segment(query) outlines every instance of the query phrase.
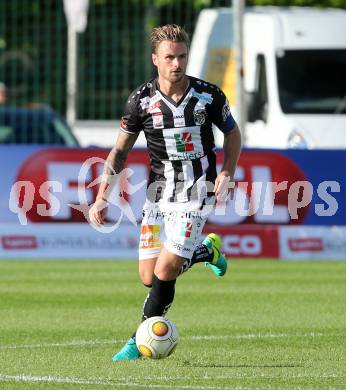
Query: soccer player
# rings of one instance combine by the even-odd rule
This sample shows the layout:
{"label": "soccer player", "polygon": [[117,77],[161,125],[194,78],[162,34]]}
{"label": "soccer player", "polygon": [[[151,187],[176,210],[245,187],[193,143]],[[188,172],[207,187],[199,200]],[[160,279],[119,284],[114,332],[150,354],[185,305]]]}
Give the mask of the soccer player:
{"label": "soccer player", "polygon": [[[95,224],[103,224],[106,216],[106,203],[113,184],[124,167],[125,161],[139,134],[143,130],[146,137],[151,167],[146,199],[144,206],[139,249],[139,272],[142,282],[151,289],[144,303],[142,320],[154,316],[165,315],[173,301],[177,276],[198,262],[206,262],[217,276],[223,276],[227,269],[227,262],[221,251],[221,238],[215,234],[209,234],[201,244],[202,229],[218,197],[225,193],[231,186],[241,147],[240,132],[231,114],[228,102],[223,92],[216,86],[199,79],[186,75],[189,45],[189,38],[184,29],[176,25],[168,25],[154,28],[151,34],[152,60],[157,69],[158,77],[144,83],[131,93],[126,104],[120,127],[120,131],[115,145],[109,154],[104,169],[104,179],[100,186],[96,200],[89,212],[90,221]],[[224,154],[223,165],[218,175],[216,171],[216,158],[212,124],[216,125],[224,134],[223,150]],[[120,351],[113,356],[113,361],[138,359],[140,355],[136,346],[134,334]]]}

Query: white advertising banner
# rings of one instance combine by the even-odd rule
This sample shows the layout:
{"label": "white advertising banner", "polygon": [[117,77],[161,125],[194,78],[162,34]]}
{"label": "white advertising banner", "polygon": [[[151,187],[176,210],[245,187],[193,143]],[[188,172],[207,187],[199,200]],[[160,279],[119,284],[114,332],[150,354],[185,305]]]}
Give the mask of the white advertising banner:
{"label": "white advertising banner", "polygon": [[[19,224],[3,223],[0,227],[0,259],[114,259],[138,259],[139,225],[122,224],[112,231],[108,233],[97,231],[89,225],[84,223],[37,223],[24,226]],[[246,241],[246,246],[242,245],[243,241],[239,241],[240,236],[244,241],[250,237],[254,238],[254,228],[250,226],[243,226],[243,228],[219,229],[210,226],[205,230],[217,232],[224,238],[224,252],[231,257],[245,257],[276,258],[287,260],[346,260],[346,227],[300,226],[280,226],[273,229],[262,229],[257,226],[256,237],[262,239],[261,252],[255,255],[254,250],[259,248],[251,241]],[[239,252],[240,248],[251,250],[251,253]]]}
{"label": "white advertising banner", "polygon": [[346,226],[336,226],[332,227],[328,226],[281,226],[279,229],[279,236],[280,258],[290,260],[317,260],[321,259],[340,260],[346,260]]}
{"label": "white advertising banner", "polygon": [[17,224],[0,224],[0,258],[28,259],[43,258],[47,259],[52,258],[62,259],[91,258],[95,259],[99,258],[120,259],[138,259],[139,227],[129,224],[122,224],[116,230],[109,234],[99,232],[87,224],[81,223],[63,223],[59,224],[45,223],[38,223],[24,226]]}

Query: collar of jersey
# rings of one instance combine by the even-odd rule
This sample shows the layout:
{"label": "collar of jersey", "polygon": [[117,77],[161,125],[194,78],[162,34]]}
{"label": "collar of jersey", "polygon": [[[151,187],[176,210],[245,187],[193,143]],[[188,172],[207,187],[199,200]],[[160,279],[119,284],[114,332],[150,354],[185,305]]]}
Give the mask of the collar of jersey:
{"label": "collar of jersey", "polygon": [[189,77],[188,75],[188,84],[184,92],[184,93],[178,102],[175,101],[171,98],[162,92],[160,88],[159,83],[157,77],[155,80],[155,85],[156,89],[160,92],[162,96],[166,99],[172,104],[176,107],[177,107],[182,103],[189,92],[191,88],[191,81]]}

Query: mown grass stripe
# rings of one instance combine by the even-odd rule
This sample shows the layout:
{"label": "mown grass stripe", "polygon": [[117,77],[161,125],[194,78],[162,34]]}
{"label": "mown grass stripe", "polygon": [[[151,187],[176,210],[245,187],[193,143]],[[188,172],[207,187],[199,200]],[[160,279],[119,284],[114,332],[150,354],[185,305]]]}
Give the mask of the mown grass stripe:
{"label": "mown grass stripe", "polygon": [[217,386],[217,387],[208,385],[204,386],[198,385],[180,385],[176,384],[172,385],[166,384],[145,384],[126,382],[119,382],[111,380],[90,379],[86,379],[69,377],[41,376],[25,375],[24,374],[18,375],[12,375],[0,374],[0,382],[12,382],[10,381],[19,382],[39,382],[59,384],[74,384],[91,385],[108,386],[121,387],[158,388],[168,388],[191,389],[229,389],[229,387]]}
{"label": "mown grass stripe", "polygon": [[[82,346],[93,345],[114,345],[125,342],[127,340],[123,339],[124,340],[74,340],[58,343],[27,344],[19,345],[0,345],[0,349],[28,349],[56,347]],[[282,334],[255,334],[233,335],[228,335],[210,336],[200,335],[185,337],[181,337],[182,340],[212,340],[235,339],[250,339],[273,338],[304,337],[320,337],[324,335],[321,333],[293,334],[280,333]]]}

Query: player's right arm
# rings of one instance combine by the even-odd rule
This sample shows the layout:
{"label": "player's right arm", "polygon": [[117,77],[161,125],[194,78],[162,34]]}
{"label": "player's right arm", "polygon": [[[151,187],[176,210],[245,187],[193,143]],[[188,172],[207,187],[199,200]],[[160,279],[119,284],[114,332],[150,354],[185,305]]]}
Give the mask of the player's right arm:
{"label": "player's right arm", "polygon": [[120,130],[118,136],[116,143],[110,152],[107,158],[104,166],[103,177],[95,202],[89,210],[89,216],[90,222],[99,225],[103,224],[107,213],[107,203],[108,199],[116,180],[116,175],[120,173],[124,167],[129,152],[137,140],[139,133],[131,133]]}

